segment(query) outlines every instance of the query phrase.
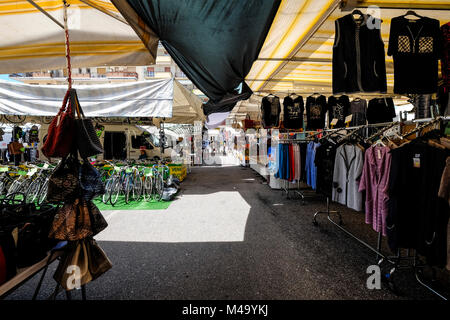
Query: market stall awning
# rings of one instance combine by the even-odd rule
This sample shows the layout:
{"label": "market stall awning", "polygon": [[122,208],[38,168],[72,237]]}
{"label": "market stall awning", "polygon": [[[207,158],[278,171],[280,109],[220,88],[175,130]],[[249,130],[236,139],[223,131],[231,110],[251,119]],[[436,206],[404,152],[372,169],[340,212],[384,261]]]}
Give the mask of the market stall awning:
{"label": "market stall awning", "polygon": [[[230,111],[239,100],[248,98],[251,92],[245,84],[244,80],[259,52],[281,1],[277,0],[205,0],[201,1],[157,0],[140,1],[136,0],[111,0],[131,26],[138,26],[140,19],[159,36],[161,42],[178,65],[189,78],[210,100],[203,108],[205,114]],[[137,29],[138,34],[142,37]]]}
{"label": "market stall awning", "polygon": [[[316,92],[331,94],[332,76],[332,57],[335,29],[334,21],[350,12],[354,9],[350,6],[347,11],[342,11],[339,7],[341,0],[283,0],[273,22],[258,58],[246,78],[246,82],[254,92],[269,92],[285,94],[292,92],[300,94],[309,94]],[[390,22],[392,18],[404,14],[410,8],[419,14],[440,20],[442,25],[450,20],[450,0],[419,0],[415,1],[405,0],[380,0],[347,1],[352,3],[364,13],[369,6],[378,6],[380,10],[380,17],[383,21],[381,32],[387,50],[390,28]],[[386,56],[386,63],[388,86],[388,92],[392,92],[393,80],[393,58]]]}
{"label": "market stall awning", "polygon": [[[82,108],[87,117],[159,117],[172,118],[174,101],[184,101],[183,93],[176,89],[178,97],[174,98],[174,79],[161,79],[119,84],[95,85],[75,85]],[[39,116],[49,116],[56,115],[61,106],[67,87],[62,85],[31,85],[0,80],[0,114]],[[183,108],[189,108],[185,101],[181,103]]]}
{"label": "market stall awning", "polygon": [[[70,5],[68,9],[68,23],[70,38],[70,48],[72,60],[72,67],[90,67],[107,65],[112,66],[128,66],[147,65],[155,63],[158,40],[157,36],[147,27],[142,24],[141,29],[142,38],[138,37],[134,31],[136,26],[131,27],[125,20],[111,2],[107,0],[66,0]],[[0,0],[0,74],[60,69],[66,68],[64,31],[58,23],[63,24],[63,2],[59,0],[46,0],[22,1]],[[39,8],[51,16],[46,16]]]}

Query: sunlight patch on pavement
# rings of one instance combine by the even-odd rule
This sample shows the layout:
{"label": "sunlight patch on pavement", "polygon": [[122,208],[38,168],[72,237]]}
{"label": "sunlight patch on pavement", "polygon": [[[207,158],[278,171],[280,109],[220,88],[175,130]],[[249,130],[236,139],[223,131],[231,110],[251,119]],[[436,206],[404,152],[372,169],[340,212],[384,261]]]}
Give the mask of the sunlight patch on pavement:
{"label": "sunlight patch on pavement", "polygon": [[185,242],[238,242],[244,240],[246,224],[251,207],[237,191],[220,192],[202,195],[183,195],[171,204],[167,210],[149,211],[137,211],[133,210],[127,211],[102,211],[109,225],[105,230],[95,237],[99,241],[153,242],[164,242],[168,243]]}

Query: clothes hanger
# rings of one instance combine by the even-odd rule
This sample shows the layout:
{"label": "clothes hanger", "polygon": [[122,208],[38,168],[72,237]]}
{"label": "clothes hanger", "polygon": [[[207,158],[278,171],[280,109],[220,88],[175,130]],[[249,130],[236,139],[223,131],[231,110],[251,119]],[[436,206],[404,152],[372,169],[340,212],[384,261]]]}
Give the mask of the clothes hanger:
{"label": "clothes hanger", "polygon": [[378,139],[374,145],[375,146],[381,146],[386,147],[386,145],[383,141],[383,138],[385,137],[380,138],[379,141]]}
{"label": "clothes hanger", "polygon": [[352,14],[353,18],[355,15],[359,15],[360,17],[355,20],[360,20],[364,19],[364,14],[358,9],[354,9],[356,10],[353,10]]}
{"label": "clothes hanger", "polygon": [[407,13],[403,15],[403,17],[410,16],[408,15],[414,16],[419,18],[423,18],[424,17],[418,14],[415,11],[411,10],[410,10],[406,12]]}

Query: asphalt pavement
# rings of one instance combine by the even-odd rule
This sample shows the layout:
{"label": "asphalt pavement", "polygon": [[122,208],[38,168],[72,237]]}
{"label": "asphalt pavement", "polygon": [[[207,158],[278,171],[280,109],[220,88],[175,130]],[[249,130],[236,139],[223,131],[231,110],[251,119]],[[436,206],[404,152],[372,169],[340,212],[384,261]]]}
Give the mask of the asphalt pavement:
{"label": "asphalt pavement", "polygon": [[[411,269],[396,273],[395,282],[398,292],[394,294],[386,283],[381,282],[381,289],[368,289],[366,284],[369,276],[366,269],[378,261],[375,254],[327,221],[325,216],[319,216],[319,226],[313,226],[312,219],[314,212],[325,209],[325,198],[307,192],[306,205],[294,196],[289,200],[281,190],[272,190],[257,173],[250,169],[237,166],[194,167],[182,185],[182,189],[176,200],[165,210],[141,211],[103,211],[110,226],[95,238],[113,263],[113,268],[98,279],[87,285],[87,299],[201,299],[327,299],[348,300],[365,299],[369,300],[432,299],[437,298],[417,283]],[[362,239],[375,246],[378,236],[364,221],[364,214],[347,209],[340,205],[332,204],[333,209],[342,211],[345,227]],[[37,281],[37,276],[10,295],[6,299],[30,299]],[[46,276],[39,299],[45,299],[56,286],[50,276]],[[389,270],[389,265],[382,265],[382,274]],[[388,250],[383,239],[383,250]],[[65,299],[61,294],[57,299]],[[50,269],[56,269],[54,263]]]}

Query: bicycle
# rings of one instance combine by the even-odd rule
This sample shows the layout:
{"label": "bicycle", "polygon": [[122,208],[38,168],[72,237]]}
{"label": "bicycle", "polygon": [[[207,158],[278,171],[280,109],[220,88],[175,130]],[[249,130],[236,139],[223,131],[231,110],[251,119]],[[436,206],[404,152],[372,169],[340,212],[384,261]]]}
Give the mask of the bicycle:
{"label": "bicycle", "polygon": [[169,173],[169,167],[166,165],[155,165],[152,167],[153,171],[153,176],[154,186],[153,184],[154,192],[154,197],[157,201],[161,201],[163,195],[164,189],[164,175]]}
{"label": "bicycle", "polygon": [[28,188],[25,194],[25,202],[30,203],[36,202],[40,205],[44,203],[47,195],[48,185],[50,177],[51,171],[52,169],[36,167],[38,173],[35,179],[31,183]]}

